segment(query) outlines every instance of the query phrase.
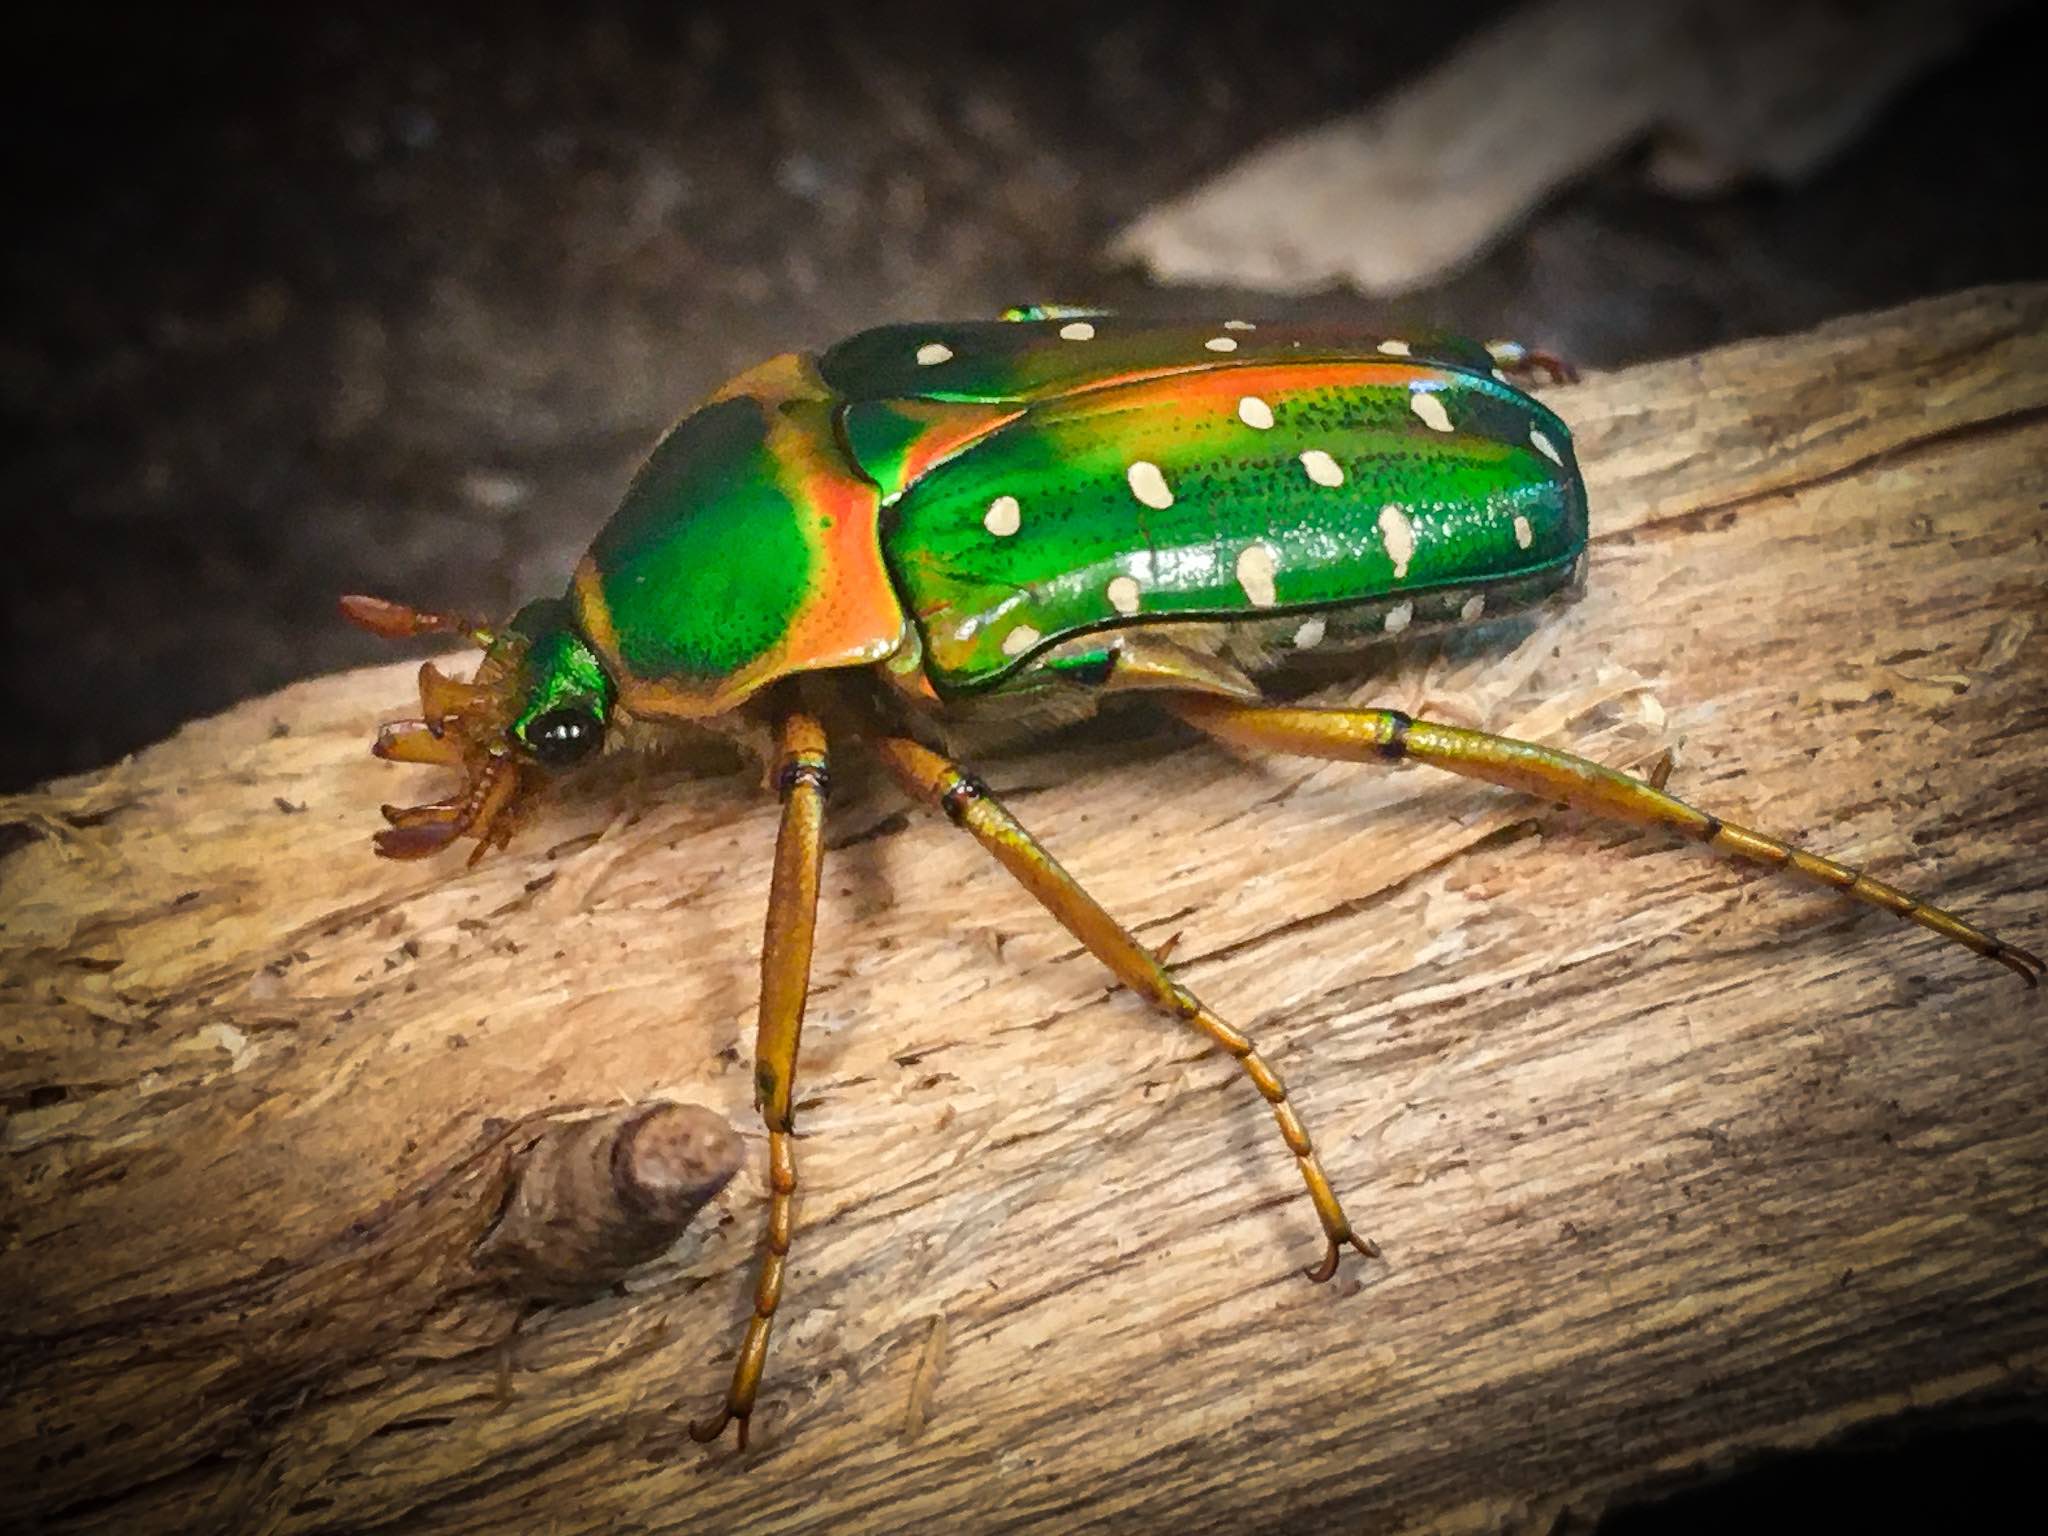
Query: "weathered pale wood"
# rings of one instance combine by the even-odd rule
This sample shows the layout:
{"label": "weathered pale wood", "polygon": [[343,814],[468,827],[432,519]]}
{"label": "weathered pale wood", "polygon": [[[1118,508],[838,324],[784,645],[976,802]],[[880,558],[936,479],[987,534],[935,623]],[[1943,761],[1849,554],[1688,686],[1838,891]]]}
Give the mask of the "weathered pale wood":
{"label": "weathered pale wood", "polygon": [[[1861,907],[1420,770],[1239,761],[1172,728],[1091,730],[983,767],[1104,902],[1156,942],[1178,932],[1177,974],[1256,1037],[1287,1077],[1336,1184],[1388,1257],[1317,1288],[1295,1274],[1321,1247],[1290,1162],[1237,1071],[1124,996],[962,837],[850,762],[840,774],[800,1084],[802,1196],[790,1288],[749,1460],[690,1446],[682,1422],[716,1402],[745,1309],[764,1190],[751,1163],[718,1202],[727,1213],[610,1294],[530,1320],[500,1402],[501,1340],[517,1304],[478,1284],[467,1251],[504,1192],[506,1148],[551,1115],[666,1096],[712,1106],[748,1132],[750,1006],[775,809],[749,775],[664,772],[589,786],[475,870],[372,860],[374,806],[416,782],[363,752],[374,722],[407,702],[407,665],[312,681],[198,724],[134,761],[8,804],[39,835],[4,862],[5,1504],[61,1530],[1184,1530],[1532,1529],[1768,1446],[1801,1445],[1905,1406],[2038,1387],[2048,1348],[2048,1167],[2042,1003],[2002,970]],[[1408,652],[1374,681],[1324,691],[1472,720],[1632,763],[1675,745],[1681,793],[1926,890],[2038,949],[2048,794],[2048,287],[1980,292],[1592,380],[1553,398],[1575,427],[1596,500],[1591,595],[1563,616]]]}
{"label": "weathered pale wood", "polygon": [[1856,138],[1894,96],[2012,6],[2009,0],[1683,0],[1526,0],[1469,37],[1452,55],[1365,109],[1261,145],[1204,182],[1145,212],[1112,241],[1111,254],[1143,266],[1158,281],[1306,292],[1342,283],[1376,295],[1424,287],[1463,267],[1550,195],[1647,138],[1655,144],[1645,172],[1662,189],[1703,194],[1759,176],[1784,184],[1805,181]]}

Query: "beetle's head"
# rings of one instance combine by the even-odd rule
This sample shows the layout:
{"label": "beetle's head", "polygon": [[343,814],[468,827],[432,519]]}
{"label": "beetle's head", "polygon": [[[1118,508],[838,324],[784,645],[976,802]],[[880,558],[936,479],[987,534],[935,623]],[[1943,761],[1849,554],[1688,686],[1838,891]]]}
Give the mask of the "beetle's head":
{"label": "beetle's head", "polygon": [[568,604],[556,598],[529,603],[500,629],[462,616],[428,612],[380,599],[351,595],[340,600],[345,617],[389,639],[441,632],[464,634],[485,650],[484,659],[469,683],[448,678],[429,661],[420,668],[421,717],[383,724],[372,752],[383,759],[455,767],[466,775],[462,787],[448,799],[412,807],[383,807],[389,826],[376,836],[376,850],[389,858],[419,858],[440,851],[464,836],[478,839],[472,862],[491,846],[503,847],[517,827],[523,806],[550,776],[597,754],[606,739],[616,694],[613,682],[575,624]]}

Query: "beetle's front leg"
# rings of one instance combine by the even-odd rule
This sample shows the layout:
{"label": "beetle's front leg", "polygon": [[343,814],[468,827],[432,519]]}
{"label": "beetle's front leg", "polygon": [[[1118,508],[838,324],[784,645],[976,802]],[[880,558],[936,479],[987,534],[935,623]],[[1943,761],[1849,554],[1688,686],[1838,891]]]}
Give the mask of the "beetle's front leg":
{"label": "beetle's front leg", "polygon": [[768,1130],[771,1203],[754,1304],[724,1403],[712,1419],[690,1425],[691,1436],[703,1443],[719,1438],[728,1423],[738,1421],[738,1447],[744,1450],[790,1247],[795,1187],[792,1115],[793,1081],[809,981],[822,850],[823,811],[828,788],[827,740],[821,724],[809,714],[793,709],[781,720],[774,773],[783,808],[775,853],[762,956],[762,981],[755,1052],[756,1103]]}
{"label": "beetle's front leg", "polygon": [[1347,1244],[1369,1257],[1379,1257],[1378,1245],[1354,1231],[1320,1165],[1307,1130],[1289,1100],[1283,1083],[1246,1035],[1231,1026],[1167,974],[1156,955],[1112,918],[1009,813],[984,785],[938,754],[906,738],[885,738],[874,744],[881,758],[913,796],[943,810],[954,823],[974,836],[1070,933],[1100,959],[1125,986],[1221,1045],[1237,1062],[1269,1105],[1309,1192],[1328,1243],[1323,1261],[1305,1272],[1312,1280],[1325,1281],[1335,1274],[1342,1250]]}

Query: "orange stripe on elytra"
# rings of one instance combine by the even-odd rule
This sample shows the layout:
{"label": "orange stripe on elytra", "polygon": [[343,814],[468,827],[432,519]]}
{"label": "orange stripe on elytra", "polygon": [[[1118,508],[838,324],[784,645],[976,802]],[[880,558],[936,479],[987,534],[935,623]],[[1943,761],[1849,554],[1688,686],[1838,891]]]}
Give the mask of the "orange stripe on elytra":
{"label": "orange stripe on elytra", "polygon": [[898,484],[885,486],[885,492],[897,492],[914,484],[929,471],[980,440],[1020,419],[1025,409],[1015,404],[971,405],[956,402],[915,400],[892,403],[891,408],[899,415],[920,425],[918,436],[904,453],[896,477]]}
{"label": "orange stripe on elytra", "polygon": [[[1313,389],[1372,386],[1406,388],[1418,382],[1442,384],[1475,380],[1475,375],[1434,365],[1385,358],[1372,360],[1293,362],[1264,359],[1167,371],[1152,370],[1098,381],[1044,403],[1032,410],[1035,424],[1057,420],[1071,403],[1075,411],[1093,414],[1108,408],[1133,409],[1148,405],[1184,405],[1190,414],[1224,401],[1232,413],[1243,396],[1283,395]],[[1130,401],[1104,402],[1099,396],[1111,390],[1127,393]]]}
{"label": "orange stripe on elytra", "polygon": [[1203,362],[1134,370],[1085,382],[1034,404],[1009,400],[985,405],[945,400],[909,400],[891,403],[892,410],[924,426],[914,445],[905,451],[896,483],[884,491],[900,494],[932,469],[986,437],[1016,422],[1029,411],[1036,422],[1055,419],[1068,402],[1081,402],[1090,411],[1102,408],[1097,396],[1107,391],[1126,390],[1143,399],[1146,385],[1167,385],[1171,396],[1227,394],[1234,397],[1258,393],[1261,384],[1274,392],[1361,384],[1399,386],[1422,380],[1444,383],[1474,376],[1452,369],[1397,359],[1284,361],[1267,358],[1228,362]]}

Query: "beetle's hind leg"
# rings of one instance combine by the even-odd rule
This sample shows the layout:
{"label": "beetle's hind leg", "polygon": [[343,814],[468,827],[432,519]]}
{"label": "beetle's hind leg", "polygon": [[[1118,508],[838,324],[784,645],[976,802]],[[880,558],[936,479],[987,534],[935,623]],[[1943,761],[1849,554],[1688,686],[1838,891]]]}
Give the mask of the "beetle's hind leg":
{"label": "beetle's hind leg", "polygon": [[1496,735],[1409,717],[1395,710],[1271,706],[1183,692],[1165,698],[1168,707],[1199,730],[1234,744],[1317,758],[1359,761],[1413,760],[1627,822],[1664,828],[1742,859],[1796,875],[1884,909],[2012,969],[2033,987],[2048,967],[2040,957],[2004,941],[1950,913],[1847,866],[1699,810],[1662,790],[1666,764],[1647,782],[1566,752]]}
{"label": "beetle's hind leg", "polygon": [[1486,349],[1499,369],[1506,374],[1533,380],[1538,374],[1549,384],[1563,385],[1579,382],[1579,372],[1573,364],[1558,354],[1524,345],[1510,340],[1497,340],[1486,343]]}
{"label": "beetle's hind leg", "polygon": [[984,785],[941,756],[906,738],[885,738],[874,743],[879,756],[913,796],[940,809],[985,847],[1069,932],[1101,960],[1123,984],[1154,1005],[1211,1038],[1234,1058],[1272,1109],[1281,1134],[1308,1189],[1328,1244],[1324,1260],[1304,1272],[1316,1282],[1331,1279],[1347,1244],[1370,1258],[1380,1255],[1376,1243],[1354,1231],[1322,1169],[1309,1136],[1280,1079],[1247,1036],[1227,1023],[1167,974],[1156,955],[1112,918],[1009,813]]}

